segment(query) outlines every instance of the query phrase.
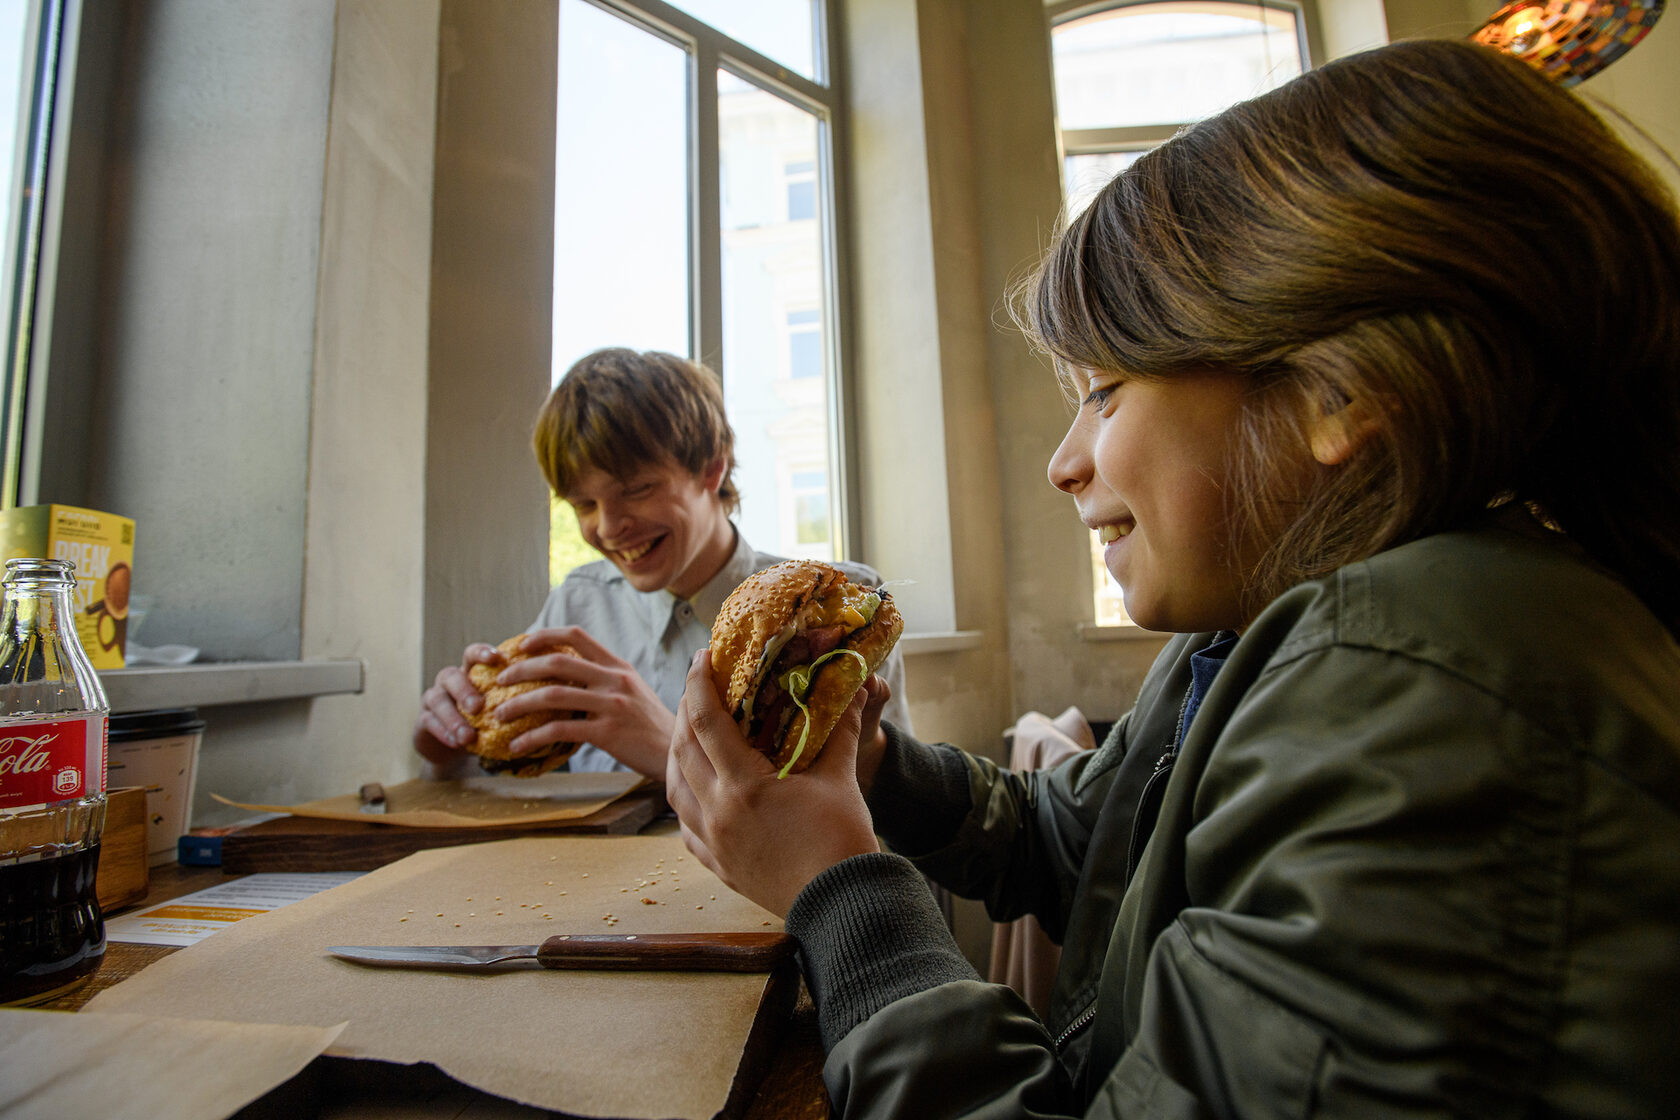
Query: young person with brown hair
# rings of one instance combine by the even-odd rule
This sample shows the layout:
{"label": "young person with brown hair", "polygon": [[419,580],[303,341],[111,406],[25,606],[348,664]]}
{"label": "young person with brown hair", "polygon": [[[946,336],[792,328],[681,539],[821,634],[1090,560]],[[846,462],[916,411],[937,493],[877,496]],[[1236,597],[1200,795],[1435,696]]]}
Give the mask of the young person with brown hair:
{"label": "young person with brown hair", "polygon": [[[604,558],[578,568],[550,593],[521,647],[529,656],[499,674],[502,685],[541,680],[556,682],[505,701],[497,712],[504,721],[543,711],[582,712],[582,718],[556,718],[521,736],[515,747],[524,754],[553,742],[585,742],[566,764],[573,770],[633,769],[661,781],[686,670],[695,651],[706,646],[717,609],[741,579],[784,558],[752,549],[729,516],[739,507],[732,436],[717,376],[703,366],[670,354],[612,348],[580,358],[549,395],[537,418],[533,439],[536,456],[551,490],[572,505],[583,539]],[[479,711],[484,697],[467,677],[472,664],[505,665],[493,644],[474,643],[427,688],[414,733],[414,748],[444,777],[478,765],[464,749],[476,734],[462,713]],[[886,718],[908,727],[901,658],[895,652],[883,670],[895,698]],[[879,583],[877,573],[861,564],[838,564],[853,581]],[[580,656],[552,651],[570,645]]]}
{"label": "young person with brown hair", "polygon": [[[1338,61],[1195,126],[1124,170],[1059,237],[1026,296],[1026,316],[1080,402],[1048,474],[1107,545],[1106,562],[1141,625],[1175,633],[1109,739],[1047,771],[1011,774],[981,758],[894,732],[853,752],[839,732],[811,770],[777,784],[720,715],[702,654],[691,673],[671,751],[669,789],[690,847],[729,884],[787,918],[820,1016],[830,1094],[840,1116],[1132,1117],[1656,1116],[1672,1111],[1680,1080],[1680,675],[1680,221],[1658,179],[1573,95],[1490,48],[1440,40],[1401,43]],[[1006,987],[981,983],[919,893],[921,871],[1006,920],[1031,912],[1064,947],[1056,985],[1042,1019]],[[855,699],[847,732],[876,718],[874,690]]]}

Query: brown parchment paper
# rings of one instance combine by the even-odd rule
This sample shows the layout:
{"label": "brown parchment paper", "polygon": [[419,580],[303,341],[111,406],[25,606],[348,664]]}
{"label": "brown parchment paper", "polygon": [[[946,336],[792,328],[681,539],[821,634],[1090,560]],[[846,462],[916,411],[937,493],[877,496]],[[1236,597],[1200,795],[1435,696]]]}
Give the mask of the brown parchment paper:
{"label": "brown parchment paper", "polygon": [[560,932],[667,932],[781,929],[780,921],[725,887],[683,848],[679,836],[529,838],[425,850],[338,887],[235,925],[168,957],[93,998],[89,1010],[316,1026],[348,1022],[329,1054],[402,1063],[431,1062],[462,1083],[527,1104],[582,1115],[632,1118],[713,1117],[723,1108],[768,978],[761,974],[560,971],[536,969],[474,974],[369,967],[330,957],[324,947],[342,944],[528,944]]}
{"label": "brown parchment paper", "polygon": [[239,802],[211,793],[218,802],[247,810],[286,813],[296,816],[404,826],[440,828],[476,828],[570,820],[594,813],[647,782],[645,778],[633,772],[577,773],[561,772],[525,779],[496,774],[451,781],[416,779],[386,788],[386,814],[363,813],[357,793],[288,806]]}
{"label": "brown parchment paper", "polygon": [[168,1116],[180,1120],[222,1120],[300,1072],[340,1034],[343,1024],[326,1027],[277,1026],[111,1014],[0,1009],[0,1115],[10,1120],[64,1120],[75,1117],[128,1118]]}

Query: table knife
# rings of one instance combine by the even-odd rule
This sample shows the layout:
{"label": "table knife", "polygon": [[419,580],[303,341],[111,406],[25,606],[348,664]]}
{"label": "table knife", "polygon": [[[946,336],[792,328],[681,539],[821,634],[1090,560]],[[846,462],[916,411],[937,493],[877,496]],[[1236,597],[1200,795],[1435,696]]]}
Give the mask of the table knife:
{"label": "table knife", "polygon": [[797,944],[789,934],[778,932],[719,932],[713,933],[601,934],[558,934],[537,945],[485,946],[329,946],[326,951],[340,958],[367,965],[476,970],[535,964],[549,969],[767,972],[792,957]]}

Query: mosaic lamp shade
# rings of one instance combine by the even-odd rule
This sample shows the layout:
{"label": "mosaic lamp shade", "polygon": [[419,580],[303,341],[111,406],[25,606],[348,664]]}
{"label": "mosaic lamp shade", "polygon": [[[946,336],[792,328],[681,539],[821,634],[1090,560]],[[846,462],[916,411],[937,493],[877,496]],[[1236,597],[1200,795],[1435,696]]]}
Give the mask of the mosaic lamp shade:
{"label": "mosaic lamp shade", "polygon": [[1621,57],[1648,33],[1663,11],[1665,0],[1653,0],[1646,4],[1608,0],[1513,0],[1494,13],[1483,25],[1470,35],[1470,39],[1521,59],[1562,86],[1573,86]]}

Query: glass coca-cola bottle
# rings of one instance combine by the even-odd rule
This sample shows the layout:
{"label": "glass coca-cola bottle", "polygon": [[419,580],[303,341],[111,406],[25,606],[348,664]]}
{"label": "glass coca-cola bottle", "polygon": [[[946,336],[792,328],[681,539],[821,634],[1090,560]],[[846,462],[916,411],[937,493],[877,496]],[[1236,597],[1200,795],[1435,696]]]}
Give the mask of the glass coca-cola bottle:
{"label": "glass coca-cola bottle", "polygon": [[66,561],[26,558],[6,561],[0,614],[0,1004],[31,1004],[51,999],[84,981],[98,967],[106,948],[95,883],[105,811],[108,706],[102,685],[78,639],[70,596],[75,586],[74,565]]}

